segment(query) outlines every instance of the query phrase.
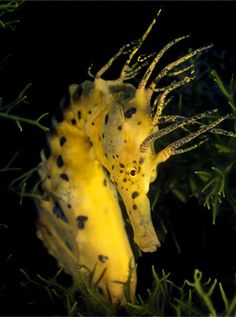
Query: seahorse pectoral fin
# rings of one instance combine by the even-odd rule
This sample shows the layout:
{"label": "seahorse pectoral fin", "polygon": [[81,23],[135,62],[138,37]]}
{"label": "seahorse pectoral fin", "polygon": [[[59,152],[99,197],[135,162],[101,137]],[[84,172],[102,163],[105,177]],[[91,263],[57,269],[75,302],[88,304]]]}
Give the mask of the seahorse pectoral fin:
{"label": "seahorse pectoral fin", "polygon": [[132,198],[132,193],[129,191],[124,191],[121,195],[125,204],[126,208],[133,230],[134,236],[134,240],[138,245],[143,252],[155,252],[160,245],[160,242],[157,236],[152,222],[150,209],[150,205],[149,200],[146,194],[142,195],[141,194],[134,198]]}

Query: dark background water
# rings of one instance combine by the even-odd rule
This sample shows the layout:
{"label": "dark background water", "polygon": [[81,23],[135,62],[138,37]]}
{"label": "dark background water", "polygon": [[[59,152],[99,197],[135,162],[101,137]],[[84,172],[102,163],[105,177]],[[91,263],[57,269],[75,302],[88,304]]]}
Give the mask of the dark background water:
{"label": "dark background water", "polygon": [[[58,106],[59,99],[66,93],[68,85],[75,82],[79,83],[87,79],[87,70],[92,62],[96,71],[124,44],[140,37],[162,4],[163,12],[150,37],[145,44],[143,52],[151,52],[156,51],[173,38],[186,34],[192,34],[191,38],[168,54],[170,60],[181,52],[185,53],[189,46],[195,48],[212,42],[218,51],[226,50],[228,58],[235,59],[236,53],[235,39],[236,35],[235,2],[133,2],[39,2],[30,1],[23,4],[21,8],[14,14],[20,21],[15,32],[3,31],[0,36],[1,50],[1,59],[10,54],[5,64],[1,66],[1,77],[0,94],[6,102],[13,100],[28,82],[34,84],[29,92],[29,104],[17,107],[16,114],[34,118],[45,112],[49,112],[51,116]],[[29,314],[51,314],[43,301],[36,306],[27,304],[34,298],[33,294],[29,295],[19,286],[22,279],[19,269],[23,269],[30,274],[53,275],[57,269],[56,262],[49,255],[35,235],[36,210],[33,202],[27,199],[21,207],[17,196],[8,190],[7,186],[20,172],[6,172],[0,174],[0,193],[1,197],[0,222],[6,224],[8,228],[0,227],[0,285],[2,285],[2,299],[0,298],[0,313],[12,315]],[[183,210],[179,211],[178,216],[172,215],[182,249],[180,255],[168,239],[158,254],[147,254],[138,260],[140,276],[139,292],[151,286],[151,264],[155,264],[159,273],[163,267],[167,271],[171,271],[177,282],[182,281],[186,277],[191,278],[194,268],[198,267],[208,274],[225,279],[226,284],[233,277],[232,273],[236,266],[233,258],[236,236],[226,235],[229,230],[227,221],[223,219],[216,227],[211,227],[211,215],[204,208],[200,208],[195,200],[190,200]],[[16,152],[21,151],[14,164],[25,171],[39,163],[39,153],[45,142],[44,132],[35,127],[23,124],[23,132],[20,132],[15,123],[1,118],[0,132],[1,137],[0,168],[2,168]],[[119,62],[108,75],[116,79],[120,67]],[[173,209],[183,208],[173,200]],[[227,69],[224,75],[225,77],[236,69]],[[50,120],[44,119],[45,124],[49,124]]]}

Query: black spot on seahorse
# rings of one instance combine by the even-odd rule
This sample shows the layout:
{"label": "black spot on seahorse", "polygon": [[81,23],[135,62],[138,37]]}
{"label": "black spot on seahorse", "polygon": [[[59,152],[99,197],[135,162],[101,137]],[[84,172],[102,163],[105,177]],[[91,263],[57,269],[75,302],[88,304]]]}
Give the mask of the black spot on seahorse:
{"label": "black spot on seahorse", "polygon": [[124,116],[127,118],[131,118],[133,114],[135,114],[137,110],[135,107],[131,107],[133,108],[129,108],[126,112],[125,110]]}
{"label": "black spot on seahorse", "polygon": [[65,143],[66,142],[66,138],[63,136],[62,136],[59,141],[60,143],[61,148]]}
{"label": "black spot on seahorse", "polygon": [[60,173],[60,176],[63,180],[68,181],[69,181],[69,178],[67,174],[66,173],[62,173],[61,175]]}
{"label": "black spot on seahorse", "polygon": [[98,258],[100,262],[104,263],[110,258],[108,256],[102,255],[98,255]]}
{"label": "black spot on seahorse", "polygon": [[53,213],[60,219],[61,219],[67,223],[68,223],[68,219],[65,214],[59,203],[56,201],[54,206],[53,209]]}
{"label": "black spot on seahorse", "polygon": [[118,130],[122,130],[122,126],[120,126],[122,125],[118,126]]}
{"label": "black spot on seahorse", "polygon": [[77,225],[78,229],[84,229],[85,225],[85,223],[88,219],[88,217],[83,215],[79,215],[79,217],[78,215],[76,219],[77,221]]}
{"label": "black spot on seahorse", "polygon": [[78,119],[80,120],[82,117],[81,111],[79,109],[78,114]]}
{"label": "black spot on seahorse", "polygon": [[107,180],[105,178],[103,181],[103,185],[106,186],[107,186]]}
{"label": "black spot on seahorse", "polygon": [[135,191],[134,191],[131,196],[134,200],[137,196],[139,196],[139,192]]}
{"label": "black spot on seahorse", "polygon": [[63,159],[61,155],[60,154],[57,158],[57,165],[60,169],[64,164],[64,163]]}
{"label": "black spot on seahorse", "polygon": [[135,203],[133,206],[134,211],[135,210],[137,209],[137,205]]}
{"label": "black spot on seahorse", "polygon": [[139,161],[139,164],[143,164],[145,160],[144,156],[143,158],[142,156]]}
{"label": "black spot on seahorse", "polygon": [[105,120],[105,126],[107,124],[109,119],[109,115],[107,114],[106,113]]}
{"label": "black spot on seahorse", "polygon": [[124,169],[125,165],[121,163],[119,164],[122,169],[123,167]]}
{"label": "black spot on seahorse", "polygon": [[72,125],[76,125],[76,119],[74,117],[71,121]]}

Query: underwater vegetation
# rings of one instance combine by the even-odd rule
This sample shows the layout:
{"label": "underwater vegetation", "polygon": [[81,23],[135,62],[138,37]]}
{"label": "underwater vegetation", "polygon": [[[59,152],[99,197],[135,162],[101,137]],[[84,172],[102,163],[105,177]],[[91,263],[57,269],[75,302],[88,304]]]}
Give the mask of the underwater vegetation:
{"label": "underwater vegetation", "polygon": [[[15,210],[11,215],[7,204],[2,208],[0,223],[1,240],[4,244],[0,265],[1,269],[0,296],[2,314],[83,315],[178,316],[219,315],[232,316],[236,315],[235,274],[235,264],[233,260],[235,235],[235,115],[236,105],[235,101],[236,81],[234,76],[235,60],[228,58],[227,51],[220,51],[213,47],[198,56],[193,56],[194,49],[206,43],[195,44],[193,40],[193,47],[188,50],[190,65],[194,65],[196,79],[184,86],[173,91],[164,111],[166,118],[182,128],[160,138],[155,143],[155,151],[157,152],[187,135],[191,135],[200,129],[210,131],[206,134],[201,135],[197,143],[198,147],[169,159],[167,163],[158,165],[158,176],[151,186],[148,195],[154,228],[162,245],[155,253],[146,253],[142,240],[136,240],[144,252],[133,242],[132,217],[129,221],[122,204],[122,214],[126,222],[125,227],[137,266],[138,283],[135,301],[131,296],[133,267],[128,266],[128,281],[120,281],[122,291],[127,302],[125,307],[116,307],[102,298],[97,287],[104,277],[103,271],[94,286],[95,269],[90,271],[88,276],[80,275],[72,282],[71,278],[61,270],[36,238],[36,228],[34,224],[37,218],[33,199],[42,200],[42,194],[39,190],[40,179],[37,174],[39,158],[39,152],[44,145],[45,133],[49,129],[51,118],[57,107],[52,109],[49,102],[32,111],[32,105],[38,105],[35,96],[31,91],[38,84],[38,80],[32,80],[33,86],[23,78],[18,85],[24,84],[17,90],[9,91],[7,87],[8,80],[3,84],[0,117],[2,130],[9,131],[9,139],[16,138],[15,143],[2,142],[5,147],[3,162],[1,166],[1,188],[7,202],[12,199]],[[201,124],[196,117],[196,129],[182,124],[195,115],[209,111]],[[165,87],[174,87],[171,83],[177,74],[184,84],[186,75],[182,67],[165,82]],[[181,44],[181,49],[171,55],[169,60],[163,62],[160,68],[184,55],[185,44]],[[156,54],[142,55],[144,71]],[[206,127],[229,113],[232,114],[219,126]],[[143,75],[142,71],[138,76],[130,79],[136,88]],[[25,300],[14,308],[8,304],[15,298]],[[79,80],[70,79],[68,84],[84,81],[85,74]],[[4,75],[9,67],[4,61],[2,70]],[[27,137],[34,146],[29,149],[23,145],[28,144]],[[23,4],[19,9],[27,12],[27,5]],[[163,36],[163,43],[167,42],[173,37],[169,34],[167,40]],[[57,207],[57,215],[66,215]],[[159,35],[163,20],[159,21],[158,28]],[[219,109],[219,114],[210,111],[215,108]],[[18,7],[17,2],[10,1],[11,5]],[[158,136],[158,131],[151,131],[152,135]],[[17,28],[8,30],[13,33],[17,32]],[[91,71],[97,67],[98,58]],[[161,97],[155,103],[161,105]],[[22,241],[22,245],[16,242],[17,238]],[[142,142],[144,152],[147,146]],[[62,160],[57,160],[57,164],[61,165]],[[4,18],[3,26],[8,25]],[[157,50],[153,43],[151,49]],[[161,96],[165,89],[158,92]],[[22,137],[23,142],[16,143]],[[65,85],[65,93],[69,85]],[[136,133],[138,141],[139,129]],[[26,158],[24,152],[31,157]],[[110,173],[105,181],[109,181]],[[109,170],[109,164],[105,167]]]}

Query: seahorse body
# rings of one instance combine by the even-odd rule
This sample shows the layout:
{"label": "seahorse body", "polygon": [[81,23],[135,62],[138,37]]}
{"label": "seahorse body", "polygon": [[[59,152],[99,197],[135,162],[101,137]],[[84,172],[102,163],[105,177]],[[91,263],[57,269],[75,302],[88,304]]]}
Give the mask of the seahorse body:
{"label": "seahorse body", "polygon": [[[204,124],[196,131],[170,144],[156,154],[154,147],[154,141],[180,127],[198,123],[200,119],[216,111],[210,111],[187,118],[176,116],[162,116],[163,109],[167,103],[166,98],[170,92],[194,79],[192,65],[179,69],[177,67],[208,47],[197,49],[169,64],[149,82],[150,77],[158,61],[169,48],[187,37],[180,37],[170,42],[159,52],[154,57],[137,87],[124,82],[135,76],[153,56],[138,58],[136,63],[130,64],[133,58],[155,23],[155,19],[139,41],[124,46],[94,77],[94,81],[86,81],[80,85],[72,85],[69,89],[70,93],[64,108],[58,115],[53,130],[48,137],[48,145],[49,153],[42,153],[42,164],[39,172],[42,180],[43,200],[38,203],[39,214],[38,229],[38,236],[43,240],[49,251],[58,261],[61,266],[75,278],[80,274],[85,275],[96,267],[93,281],[105,298],[111,297],[113,303],[125,304],[123,285],[116,281],[125,282],[128,277],[130,263],[134,264],[134,257],[126,233],[118,201],[117,190],[123,199],[134,234],[134,240],[143,252],[154,252],[160,244],[152,224],[149,201],[147,197],[150,183],[155,180],[157,166],[173,155],[180,154],[195,148],[198,144],[182,149],[183,145],[193,140],[201,134],[211,130],[226,118],[222,117],[208,125]],[[122,54],[128,54],[128,58],[117,80],[105,80],[100,77],[111,66],[113,61]],[[156,87],[162,78],[169,75],[176,76],[190,70],[190,76],[183,76],[181,80],[174,82],[168,86],[160,88],[156,101],[152,102]],[[136,285],[136,271],[133,267],[130,288],[133,301]],[[160,123],[174,123],[161,130]]]}
{"label": "seahorse body", "polygon": [[[129,263],[134,264],[134,259],[126,233],[118,201],[117,193],[105,170],[94,156],[93,146],[90,139],[85,133],[86,118],[89,111],[82,92],[81,100],[77,103],[71,98],[71,105],[64,113],[63,122],[57,123],[53,134],[49,135],[48,140],[50,151],[50,156],[46,158],[42,151],[42,165],[39,172],[42,180],[42,187],[45,199],[38,203],[39,214],[38,229],[38,237],[44,241],[50,253],[58,260],[60,265],[75,278],[80,274],[86,274],[96,266],[93,281],[95,285],[105,268],[104,276],[97,285],[100,293],[107,298],[111,296],[113,303],[125,304],[123,285],[115,281],[126,282],[129,272]],[[131,282],[131,298],[134,299],[134,292],[136,284],[136,274],[134,270]]]}

